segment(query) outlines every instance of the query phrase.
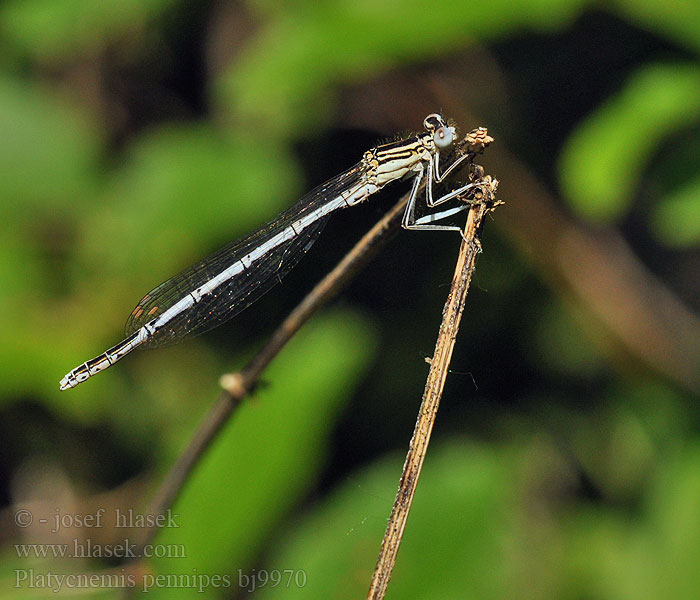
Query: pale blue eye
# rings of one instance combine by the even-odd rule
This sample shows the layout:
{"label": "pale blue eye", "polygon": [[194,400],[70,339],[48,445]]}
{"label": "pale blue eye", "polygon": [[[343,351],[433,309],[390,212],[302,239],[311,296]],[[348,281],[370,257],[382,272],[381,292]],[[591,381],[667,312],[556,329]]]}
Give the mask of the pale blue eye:
{"label": "pale blue eye", "polygon": [[455,137],[455,132],[454,128],[445,126],[441,127],[434,132],[433,137],[434,142],[438,148],[445,148],[450,146],[454,143]]}

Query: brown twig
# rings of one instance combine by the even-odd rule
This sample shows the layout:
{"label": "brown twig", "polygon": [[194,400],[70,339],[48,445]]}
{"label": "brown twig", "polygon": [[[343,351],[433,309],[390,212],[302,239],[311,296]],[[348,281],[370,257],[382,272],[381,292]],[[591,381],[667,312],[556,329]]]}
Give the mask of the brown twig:
{"label": "brown twig", "polygon": [[383,600],[396,559],[426,453],[448,371],[457,334],[477,255],[481,251],[480,234],[485,215],[495,207],[494,196],[498,182],[486,176],[483,180],[483,198],[470,209],[450,291],[444,309],[434,354],[430,362],[430,368],[416,424],[404,465],[395,501],[393,506],[367,596],[368,600]]}

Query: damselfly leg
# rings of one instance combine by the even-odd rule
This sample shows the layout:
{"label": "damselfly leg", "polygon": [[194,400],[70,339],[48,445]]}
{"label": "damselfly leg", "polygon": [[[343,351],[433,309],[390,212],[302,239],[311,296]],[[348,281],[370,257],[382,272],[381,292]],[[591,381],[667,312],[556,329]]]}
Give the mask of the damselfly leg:
{"label": "damselfly leg", "polygon": [[[421,183],[424,175],[422,164],[415,177],[402,222],[402,227],[408,230],[419,230],[462,231],[462,226],[436,223],[468,208],[471,204],[467,198],[461,197],[462,203],[457,206],[437,212],[428,214],[418,218],[415,217],[415,209]],[[438,176],[439,153],[436,153],[427,164],[425,168],[427,172],[425,191],[426,204],[428,208],[434,208],[446,202],[464,194],[467,190],[480,186],[478,182],[464,185],[435,199],[433,195],[433,188],[434,182],[442,182],[459,165],[466,159],[467,155],[461,156],[450,165],[445,172]]]}

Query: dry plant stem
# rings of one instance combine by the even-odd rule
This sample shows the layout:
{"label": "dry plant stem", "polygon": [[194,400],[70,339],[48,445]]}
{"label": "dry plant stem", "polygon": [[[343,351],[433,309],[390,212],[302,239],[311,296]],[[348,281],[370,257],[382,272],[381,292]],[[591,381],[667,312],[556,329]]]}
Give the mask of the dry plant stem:
{"label": "dry plant stem", "polygon": [[451,288],[445,305],[434,354],[430,363],[430,368],[418,417],[403,469],[396,498],[391,513],[367,596],[371,600],[383,599],[391,576],[426,453],[445,382],[476,258],[481,248],[479,238],[484,216],[490,211],[493,206],[482,203],[471,208],[459,253]]}
{"label": "dry plant stem", "polygon": [[[206,416],[185,450],[174,464],[151,503],[149,514],[163,514],[172,506],[198,461],[231,415],[245,397],[253,391],[264,370],[284,346],[311,316],[337,294],[350,279],[364,266],[399,227],[408,198],[408,193],[367,233],[324,279],[320,281],[282,323],[263,347],[238,373],[225,375],[221,379],[223,390],[215,404]],[[149,528],[142,543],[147,544],[151,542],[158,530]]]}

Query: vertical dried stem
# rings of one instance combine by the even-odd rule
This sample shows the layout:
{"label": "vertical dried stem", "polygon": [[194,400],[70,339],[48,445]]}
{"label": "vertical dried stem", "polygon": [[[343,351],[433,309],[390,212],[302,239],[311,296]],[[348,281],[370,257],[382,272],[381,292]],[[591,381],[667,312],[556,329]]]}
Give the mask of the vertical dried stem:
{"label": "vertical dried stem", "polygon": [[494,208],[493,196],[498,182],[488,177],[484,179],[484,200],[470,209],[450,291],[443,312],[443,317],[416,424],[404,465],[397,494],[382,543],[380,552],[367,596],[368,600],[383,600],[396,559],[426,453],[448,371],[457,334],[477,255],[482,250],[479,238],[485,215]]}

